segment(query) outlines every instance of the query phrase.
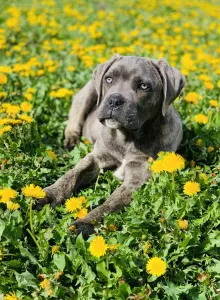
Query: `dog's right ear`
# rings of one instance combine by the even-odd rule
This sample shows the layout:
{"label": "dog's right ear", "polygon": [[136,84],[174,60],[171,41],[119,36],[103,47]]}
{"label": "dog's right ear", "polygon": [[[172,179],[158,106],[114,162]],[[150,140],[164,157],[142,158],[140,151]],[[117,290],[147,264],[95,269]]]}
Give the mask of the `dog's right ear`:
{"label": "dog's right ear", "polygon": [[105,63],[101,64],[99,64],[93,72],[93,80],[96,91],[98,96],[97,101],[97,106],[98,106],[100,102],[102,97],[103,79],[103,78],[105,74],[109,69],[114,62],[121,56],[119,55],[114,55],[110,60]]}

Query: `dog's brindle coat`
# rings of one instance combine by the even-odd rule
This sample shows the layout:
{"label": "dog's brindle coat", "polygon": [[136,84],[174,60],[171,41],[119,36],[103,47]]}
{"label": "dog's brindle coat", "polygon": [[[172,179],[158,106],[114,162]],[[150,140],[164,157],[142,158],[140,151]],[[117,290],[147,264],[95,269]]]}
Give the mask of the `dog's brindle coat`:
{"label": "dog's brindle coat", "polygon": [[104,214],[118,211],[130,204],[132,191],[142,185],[150,176],[147,161],[149,157],[156,158],[159,151],[176,151],[182,138],[182,128],[180,116],[171,104],[180,93],[185,83],[185,79],[180,71],[170,66],[163,60],[155,61],[141,57],[129,56],[115,56],[109,61],[98,66],[93,73],[93,79],[86,84],[74,98],[70,112],[68,124],[65,131],[65,146],[72,147],[78,142],[82,134],[94,144],[94,149],[74,167],[53,184],[45,189],[46,197],[40,200],[41,204],[49,203],[56,205],[61,203],[70,197],[72,193],[96,180],[100,169],[116,169],[115,175],[123,181],[122,185],[114,191],[108,199],[101,205],[95,208],[84,217],[74,222],[78,233],[82,232],[85,237],[93,232],[93,222],[102,220]]}

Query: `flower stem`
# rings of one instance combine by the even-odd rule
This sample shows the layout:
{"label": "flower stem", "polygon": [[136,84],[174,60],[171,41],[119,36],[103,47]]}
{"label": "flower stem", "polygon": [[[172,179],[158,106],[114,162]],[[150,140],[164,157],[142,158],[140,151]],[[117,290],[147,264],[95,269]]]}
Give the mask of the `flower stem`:
{"label": "flower stem", "polygon": [[172,172],[172,189],[174,192],[175,188],[175,183],[174,172]]}
{"label": "flower stem", "polygon": [[32,197],[30,200],[29,211],[30,225],[31,232],[34,234],[33,226],[32,213]]}
{"label": "flower stem", "polygon": [[175,194],[175,172],[172,172],[172,181],[171,190],[172,200],[174,204],[176,199]]}
{"label": "flower stem", "polygon": [[27,229],[28,232],[31,236],[39,250],[40,252],[41,250],[41,249],[39,245],[35,236],[34,235],[33,225],[32,212],[33,212],[32,207],[33,203],[33,199],[31,197],[30,201],[29,210],[29,217],[30,229],[31,230]]}
{"label": "flower stem", "polygon": [[4,254],[3,252],[2,256],[4,257],[8,256],[12,256],[15,257],[20,255],[18,254],[14,254],[10,253]]}
{"label": "flower stem", "polygon": [[40,245],[38,243],[34,235],[31,231],[32,230],[27,229],[28,232],[31,236],[35,243],[38,248],[39,251],[41,251]]}

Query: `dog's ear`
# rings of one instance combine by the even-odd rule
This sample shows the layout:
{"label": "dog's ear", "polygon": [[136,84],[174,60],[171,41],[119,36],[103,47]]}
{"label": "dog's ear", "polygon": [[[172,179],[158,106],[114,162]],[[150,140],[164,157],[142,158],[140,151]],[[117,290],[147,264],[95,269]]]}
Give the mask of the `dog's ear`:
{"label": "dog's ear", "polygon": [[99,64],[93,72],[93,80],[96,91],[98,96],[97,101],[97,106],[98,106],[101,100],[102,96],[103,78],[103,77],[105,74],[109,69],[114,62],[118,59],[119,59],[120,55],[114,55],[110,60],[105,63],[101,64]]}
{"label": "dog's ear", "polygon": [[153,64],[157,69],[159,73],[163,83],[163,96],[162,111],[162,115],[165,116],[168,107],[179,95],[181,91],[185,84],[185,78],[181,72],[177,69],[170,66],[169,65],[164,59],[161,59],[157,61],[152,61]]}

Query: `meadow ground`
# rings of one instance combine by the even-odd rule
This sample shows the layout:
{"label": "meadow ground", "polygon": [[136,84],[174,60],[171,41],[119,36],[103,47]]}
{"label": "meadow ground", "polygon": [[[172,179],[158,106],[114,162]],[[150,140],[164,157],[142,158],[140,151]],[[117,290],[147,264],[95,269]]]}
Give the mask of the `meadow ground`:
{"label": "meadow ground", "polygon": [[[31,1],[1,1],[0,34],[0,248],[0,299],[10,300],[25,299],[137,299],[220,299],[220,210],[218,185],[219,181],[218,146],[218,114],[220,79],[220,48],[219,43],[220,27],[219,23],[220,1],[130,0],[106,1],[55,1],[51,0]],[[52,209],[47,205],[41,210],[33,210],[33,205],[42,194],[42,188],[50,184],[72,167],[92,149],[85,139],[69,153],[63,146],[63,132],[66,125],[72,96],[89,80],[95,66],[109,59],[114,53],[142,56],[155,59],[164,58],[173,66],[179,68],[186,77],[187,84],[181,96],[174,102],[183,120],[184,138],[179,152],[183,158],[161,153],[159,164],[149,159],[153,177],[134,194],[132,204],[121,213],[106,216],[103,224],[96,224],[96,233],[85,242],[81,235],[77,237],[71,225],[74,219],[82,217],[93,207],[102,203],[119,184],[111,172],[100,173],[97,181],[86,189],[82,190],[62,206]]]}

